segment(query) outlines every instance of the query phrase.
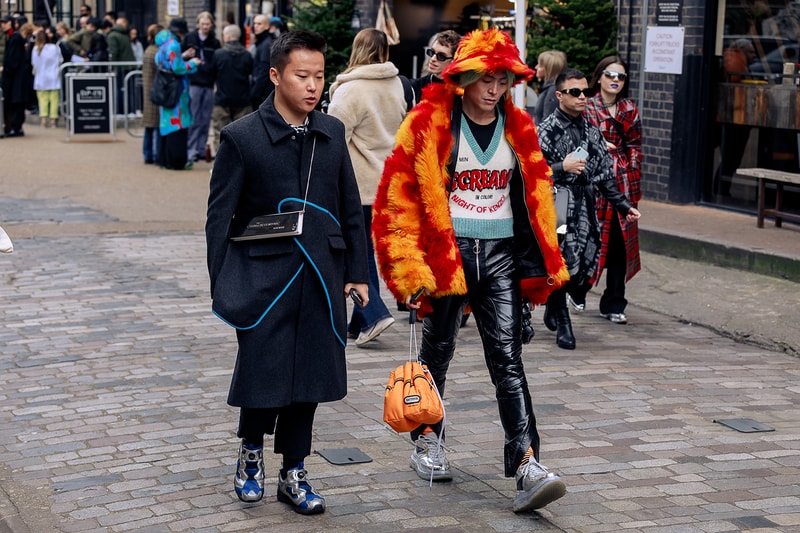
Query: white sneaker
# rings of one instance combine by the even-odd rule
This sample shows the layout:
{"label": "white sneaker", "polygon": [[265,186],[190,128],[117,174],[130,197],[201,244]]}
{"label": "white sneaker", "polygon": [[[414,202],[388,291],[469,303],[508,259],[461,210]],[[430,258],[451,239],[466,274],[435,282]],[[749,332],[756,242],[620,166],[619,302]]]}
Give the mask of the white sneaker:
{"label": "white sneaker", "polygon": [[13,252],[13,244],[10,238],[1,226],[0,229],[0,252],[9,253]]}
{"label": "white sneaker", "polygon": [[566,298],[567,301],[570,306],[577,312],[583,312],[585,309],[585,303],[580,303],[580,304],[575,302],[569,293],[567,293]]}
{"label": "white sneaker", "polygon": [[395,322],[394,317],[388,317],[380,320],[370,328],[364,331],[361,331],[355,341],[355,346],[360,346],[372,340],[378,336]]}
{"label": "white sneaker", "polygon": [[620,324],[627,324],[628,320],[627,321],[627,316],[623,313],[604,313],[606,314],[601,313],[601,316],[607,319],[613,323]]}
{"label": "white sneaker", "polygon": [[447,481],[452,479],[449,462],[446,457],[444,448],[439,445],[438,437],[434,432],[431,432],[420,435],[415,442],[415,448],[411,455],[411,467],[415,470],[419,477],[426,480],[441,481]]}
{"label": "white sneaker", "polygon": [[531,457],[527,463],[519,467],[516,474],[517,492],[513,504],[513,511],[517,513],[542,508],[548,504],[566,495],[566,486],[557,474],[549,472],[547,468],[540,464]]}

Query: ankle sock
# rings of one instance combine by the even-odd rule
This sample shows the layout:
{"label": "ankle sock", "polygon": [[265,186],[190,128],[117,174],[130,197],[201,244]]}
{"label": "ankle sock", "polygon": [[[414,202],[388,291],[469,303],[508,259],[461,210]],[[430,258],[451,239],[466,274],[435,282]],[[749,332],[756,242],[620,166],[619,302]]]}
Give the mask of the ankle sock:
{"label": "ankle sock", "polygon": [[529,463],[530,459],[534,456],[534,452],[532,448],[533,447],[529,447],[522,459],[519,466],[521,467]]}

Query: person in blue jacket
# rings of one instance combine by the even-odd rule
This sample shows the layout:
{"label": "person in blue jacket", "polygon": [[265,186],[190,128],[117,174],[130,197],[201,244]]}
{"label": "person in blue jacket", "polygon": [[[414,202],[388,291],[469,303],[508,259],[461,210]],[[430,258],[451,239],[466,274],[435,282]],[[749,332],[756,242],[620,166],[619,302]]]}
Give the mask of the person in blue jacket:
{"label": "person in blue jacket", "polygon": [[177,105],[173,108],[159,107],[159,131],[161,138],[161,143],[159,151],[159,163],[162,168],[180,170],[191,168],[191,162],[187,162],[187,149],[188,129],[193,123],[190,107],[190,84],[187,76],[196,72],[202,61],[199,57],[193,57],[187,61],[181,56],[180,41],[188,30],[187,22],[181,18],[173,18],[168,27],[157,34],[155,42],[159,48],[155,58],[156,65],[159,69],[168,70],[182,77],[182,92]]}

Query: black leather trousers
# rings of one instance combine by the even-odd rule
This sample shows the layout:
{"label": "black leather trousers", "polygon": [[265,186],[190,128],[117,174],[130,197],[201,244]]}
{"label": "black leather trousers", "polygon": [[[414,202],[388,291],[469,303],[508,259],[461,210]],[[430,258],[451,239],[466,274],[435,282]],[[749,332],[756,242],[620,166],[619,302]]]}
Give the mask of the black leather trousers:
{"label": "black leather trousers", "polygon": [[[519,284],[516,278],[512,239],[486,240],[457,238],[468,289],[468,295],[450,296],[431,300],[433,311],[423,320],[423,335],[420,352],[420,360],[427,365],[441,393],[444,394],[447,371],[455,349],[455,343],[464,307],[469,302],[483,345],[486,364],[495,388],[501,422],[505,433],[504,460],[506,477],[513,477],[528,447],[533,447],[537,461],[539,453],[539,438],[529,390],[523,366],[520,324],[521,314],[521,298]],[[415,440],[424,427],[411,432]],[[439,433],[442,428],[434,426],[434,430]]]}

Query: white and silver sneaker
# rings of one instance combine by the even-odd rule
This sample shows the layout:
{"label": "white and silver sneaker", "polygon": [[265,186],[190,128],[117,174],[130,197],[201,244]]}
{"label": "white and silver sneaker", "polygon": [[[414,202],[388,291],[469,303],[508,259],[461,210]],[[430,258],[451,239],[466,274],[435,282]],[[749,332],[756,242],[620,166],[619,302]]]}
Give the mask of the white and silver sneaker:
{"label": "white and silver sneaker", "polygon": [[452,479],[449,462],[446,457],[444,448],[440,445],[438,437],[434,432],[429,432],[418,437],[415,443],[415,449],[411,454],[411,462],[410,466],[414,469],[419,477],[426,480],[430,480],[432,475],[432,481],[448,481]]}
{"label": "white and silver sneaker", "polygon": [[549,472],[547,468],[540,464],[531,457],[528,463],[520,466],[516,472],[517,492],[513,504],[513,512],[518,513],[543,508],[548,504],[566,495],[566,485],[557,474]]}
{"label": "white and silver sneaker", "polygon": [[569,293],[566,294],[566,299],[568,303],[575,311],[579,313],[584,311],[585,309],[585,302],[583,303],[578,303],[573,299]]}
{"label": "white and silver sneaker", "polygon": [[625,313],[601,313],[602,317],[607,319],[613,323],[620,324],[627,324],[628,321]]}

